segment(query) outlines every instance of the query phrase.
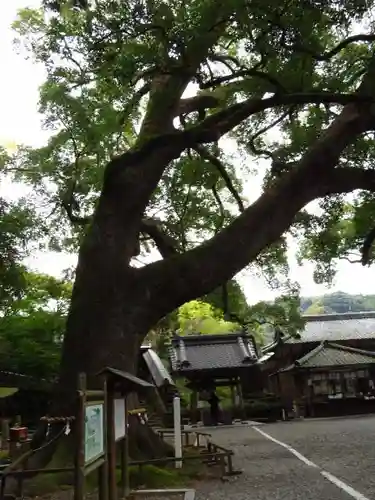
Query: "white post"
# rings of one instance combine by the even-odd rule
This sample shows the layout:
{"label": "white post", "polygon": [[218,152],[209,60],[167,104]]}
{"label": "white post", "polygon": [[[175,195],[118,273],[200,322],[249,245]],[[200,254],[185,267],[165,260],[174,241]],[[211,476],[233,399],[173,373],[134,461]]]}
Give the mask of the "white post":
{"label": "white post", "polygon": [[[174,397],[173,402],[174,429],[175,453],[175,458],[182,458],[182,448],[181,425],[181,418],[180,397]],[[182,462],[180,461],[175,461],[175,468],[182,468]]]}

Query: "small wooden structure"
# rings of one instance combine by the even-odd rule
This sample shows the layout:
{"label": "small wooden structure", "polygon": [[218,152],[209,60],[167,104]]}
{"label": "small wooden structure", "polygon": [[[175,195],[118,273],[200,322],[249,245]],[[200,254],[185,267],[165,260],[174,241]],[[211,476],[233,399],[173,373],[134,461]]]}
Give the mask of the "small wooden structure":
{"label": "small wooden structure", "polygon": [[174,382],[169,372],[157,352],[152,347],[150,344],[143,344],[140,349],[140,353],[138,361],[138,371],[137,375],[141,378],[151,383],[159,388],[164,386],[166,379],[170,385],[174,385]]}
{"label": "small wooden structure", "polygon": [[108,469],[108,500],[117,500],[116,464],[117,466],[116,451],[116,442],[121,441],[121,469],[122,473],[121,484],[121,494],[122,498],[126,498],[129,494],[130,490],[129,477],[129,451],[128,422],[128,398],[131,393],[135,393],[141,396],[146,391],[154,388],[154,385],[128,373],[113,368],[107,367],[98,374],[104,377],[107,390],[107,447]]}
{"label": "small wooden structure", "polygon": [[[5,394],[0,394],[0,418],[12,421],[15,415],[21,415],[23,423],[27,425],[34,425],[38,422],[40,415],[46,413],[50,401],[53,388],[53,381],[46,380],[29,376],[24,374],[0,370],[0,387]],[[8,388],[9,394],[6,394]]]}
{"label": "small wooden structure", "polygon": [[[164,465],[178,461],[201,461],[220,466],[222,477],[234,475],[238,475],[241,471],[234,470],[232,462],[233,451],[219,446],[211,442],[209,434],[196,431],[183,431],[186,446],[190,446],[198,452],[194,454],[185,454],[181,457],[168,457],[156,459],[135,461],[130,462],[128,452],[128,414],[140,413],[140,409],[128,410],[128,396],[133,393],[141,394],[154,388],[152,384],[128,373],[112,368],[105,368],[99,374],[103,380],[103,389],[87,390],[85,373],[79,376],[78,393],[78,410],[76,416],[64,417],[42,417],[45,422],[64,424],[58,433],[45,447],[68,434],[72,423],[76,428],[76,449],[74,466],[48,468],[36,470],[28,468],[28,461],[37,450],[29,450],[0,472],[0,500],[4,499],[5,486],[7,478],[16,478],[19,487],[17,496],[23,497],[24,480],[37,474],[51,474],[65,472],[74,473],[74,500],[81,500],[85,499],[85,487],[86,477],[94,471],[98,471],[98,500],[117,500],[116,467],[116,442],[121,446],[121,499],[133,495],[144,495],[157,494],[163,492],[156,490],[129,491],[129,466],[142,467],[147,464]],[[162,490],[167,494],[184,494],[186,500],[193,500],[195,492],[189,488],[176,490]],[[173,433],[172,429],[164,429],[159,431],[160,436]],[[206,441],[206,446],[202,445],[202,441]]]}
{"label": "small wooden structure", "polygon": [[142,345],[140,351],[138,362],[138,371],[137,375],[141,378],[151,383],[156,387],[151,399],[150,397],[147,401],[140,401],[141,406],[147,407],[149,423],[157,427],[164,425],[171,425],[173,420],[173,399],[177,391],[174,381],[157,352],[153,350],[151,345]]}
{"label": "small wooden structure", "polygon": [[58,422],[65,425],[57,436],[62,437],[69,432],[71,423],[74,422],[76,433],[76,447],[74,467],[49,468],[38,470],[32,470],[27,467],[28,461],[36,450],[30,450],[23,454],[14,462],[1,471],[0,478],[0,500],[4,498],[5,485],[7,477],[16,477],[19,485],[19,496],[23,497],[23,480],[38,473],[45,474],[64,472],[74,472],[74,500],[83,500],[85,496],[85,487],[86,477],[94,471],[98,471],[98,494],[99,500],[117,500],[116,469],[116,442],[121,441],[121,480],[122,498],[126,498],[129,494],[129,467],[128,444],[128,411],[127,399],[130,393],[140,393],[155,386],[128,373],[111,368],[106,368],[99,373],[103,378],[103,389],[87,390],[85,374],[80,374],[78,384],[78,409],[76,417],[42,417],[46,422]]}
{"label": "small wooden structure", "polygon": [[170,362],[172,375],[187,380],[187,387],[192,390],[190,404],[191,416],[193,423],[198,417],[197,407],[198,409],[199,394],[204,391],[209,391],[221,386],[230,387],[231,391],[232,407],[239,407],[243,410],[245,397],[249,394],[260,390],[263,385],[262,374],[258,362],[258,351],[254,337],[244,332],[213,335],[195,335],[183,336],[175,335],[172,339],[170,351]]}
{"label": "small wooden structure", "polygon": [[78,410],[76,420],[76,428],[77,442],[74,472],[75,477],[74,486],[74,500],[83,500],[85,496],[85,488],[86,476],[98,469],[99,500],[108,500],[108,474],[107,445],[105,428],[108,424],[107,417],[107,394],[106,385],[104,384],[103,390],[87,390],[86,374],[80,374],[78,385]]}

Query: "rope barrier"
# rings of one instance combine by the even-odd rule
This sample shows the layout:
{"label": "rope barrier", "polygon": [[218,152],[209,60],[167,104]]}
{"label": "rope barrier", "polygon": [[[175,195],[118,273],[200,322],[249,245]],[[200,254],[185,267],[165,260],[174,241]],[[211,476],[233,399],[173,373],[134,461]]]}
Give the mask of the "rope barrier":
{"label": "rope barrier", "polygon": [[40,418],[40,422],[41,421],[49,423],[69,423],[75,420],[75,416],[67,416],[63,417],[63,416],[58,417],[44,416]]}

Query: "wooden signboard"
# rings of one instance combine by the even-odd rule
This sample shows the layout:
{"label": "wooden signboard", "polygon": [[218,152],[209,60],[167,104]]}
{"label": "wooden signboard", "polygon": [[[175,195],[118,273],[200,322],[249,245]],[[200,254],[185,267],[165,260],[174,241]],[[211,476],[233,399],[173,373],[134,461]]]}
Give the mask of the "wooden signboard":
{"label": "wooden signboard", "polygon": [[103,456],[105,452],[105,442],[104,419],[104,402],[87,402],[85,406],[84,427],[84,446],[85,466],[92,463]]}
{"label": "wooden signboard", "polygon": [[99,500],[107,500],[108,494],[108,471],[106,429],[107,420],[106,409],[107,394],[106,383],[103,384],[103,390],[87,390],[86,385],[86,375],[80,374],[78,386],[78,396],[79,406],[77,416],[77,444],[75,466],[75,477],[74,500],[84,500],[86,476],[97,469],[98,475],[98,494]]}

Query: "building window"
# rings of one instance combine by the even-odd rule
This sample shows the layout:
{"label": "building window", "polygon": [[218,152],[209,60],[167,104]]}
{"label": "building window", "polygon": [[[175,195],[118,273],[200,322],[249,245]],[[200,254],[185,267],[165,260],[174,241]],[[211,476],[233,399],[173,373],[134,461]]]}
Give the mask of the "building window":
{"label": "building window", "polygon": [[351,397],[355,396],[357,391],[356,390],[356,383],[354,378],[345,377],[344,382],[344,391],[346,396]]}
{"label": "building window", "polygon": [[336,379],[333,379],[329,381],[329,395],[331,395],[335,396],[342,393],[342,386],[341,381]]}
{"label": "building window", "polygon": [[313,380],[312,382],[313,394],[316,395],[326,395],[329,393],[328,382],[327,380]]}

